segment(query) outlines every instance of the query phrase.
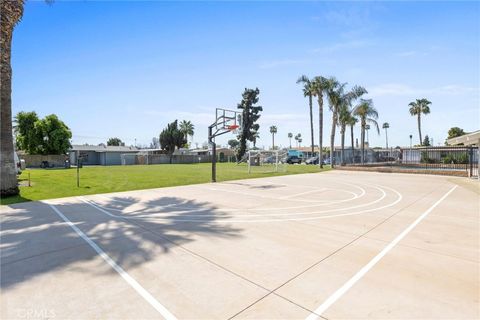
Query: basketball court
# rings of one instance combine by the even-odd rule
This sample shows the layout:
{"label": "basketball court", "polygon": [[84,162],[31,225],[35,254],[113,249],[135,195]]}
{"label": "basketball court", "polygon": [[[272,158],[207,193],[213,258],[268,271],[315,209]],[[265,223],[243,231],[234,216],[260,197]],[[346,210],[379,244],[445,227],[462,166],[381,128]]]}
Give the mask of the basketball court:
{"label": "basketball court", "polygon": [[479,319],[479,184],[466,179],[437,176],[336,171],[326,173],[294,175],[58,199],[5,206],[1,208],[1,317],[31,319],[119,319],[342,319],[365,318],[388,319]]}

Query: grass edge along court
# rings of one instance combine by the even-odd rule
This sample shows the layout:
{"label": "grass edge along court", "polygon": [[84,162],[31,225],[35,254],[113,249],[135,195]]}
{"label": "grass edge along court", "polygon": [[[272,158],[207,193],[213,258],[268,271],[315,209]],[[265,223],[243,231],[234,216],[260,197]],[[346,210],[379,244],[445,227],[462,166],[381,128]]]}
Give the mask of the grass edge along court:
{"label": "grass edge along court", "polygon": [[[22,172],[19,178],[21,184],[20,189],[20,195],[1,199],[1,205],[7,205],[22,202],[74,196],[147,189],[204,183],[211,182],[211,163],[201,163],[199,164],[172,164],[150,165],[120,166],[86,166],[80,169],[80,187],[76,186],[77,172],[75,168],[69,169],[28,169]],[[219,182],[233,180],[319,172],[331,169],[327,166],[322,169],[314,165],[287,165],[285,172],[253,172],[248,174],[246,164],[224,163],[218,163],[217,179]],[[28,178],[30,174],[31,187],[28,186]]]}

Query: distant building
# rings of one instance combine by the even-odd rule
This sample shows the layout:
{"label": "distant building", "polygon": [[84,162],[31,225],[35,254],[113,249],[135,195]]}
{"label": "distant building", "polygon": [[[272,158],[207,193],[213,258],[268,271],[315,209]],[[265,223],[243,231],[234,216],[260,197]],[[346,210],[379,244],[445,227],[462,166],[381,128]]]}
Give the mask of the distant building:
{"label": "distant building", "polygon": [[[395,149],[384,149],[378,148],[374,149],[370,148],[365,142],[365,162],[370,162],[381,161],[381,159],[389,159],[393,157],[398,158],[399,151]],[[351,146],[345,145],[344,150],[344,163],[361,163],[361,148],[355,148],[352,150]],[[318,156],[318,146],[314,146],[314,154],[312,151],[311,146],[306,146],[302,147],[293,148],[288,150],[289,155],[296,155],[305,159],[307,159],[313,156]],[[334,163],[339,164],[341,159],[341,146],[334,146]],[[328,161],[330,155],[328,151],[323,153],[324,160]],[[329,146],[325,146],[323,147],[329,148]]]}
{"label": "distant building", "polygon": [[[228,161],[232,161],[235,156],[235,150],[233,149],[220,147],[216,149],[217,159],[218,161],[223,162]],[[211,150],[209,149],[191,149],[193,150],[188,150],[188,153],[184,153],[187,154],[196,155],[200,156],[204,156],[211,155]]]}
{"label": "distant building", "polygon": [[87,165],[122,165],[122,154],[136,154],[141,150],[135,147],[121,146],[109,146],[101,145],[97,146],[93,145],[73,145],[69,152],[69,157],[70,163],[75,164],[77,163],[77,155],[82,159],[82,164]]}

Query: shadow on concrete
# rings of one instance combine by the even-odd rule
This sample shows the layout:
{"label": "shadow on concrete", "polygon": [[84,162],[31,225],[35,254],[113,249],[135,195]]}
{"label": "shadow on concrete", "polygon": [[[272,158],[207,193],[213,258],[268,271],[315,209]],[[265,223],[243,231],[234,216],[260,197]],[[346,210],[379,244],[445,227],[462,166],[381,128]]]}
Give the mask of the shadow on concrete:
{"label": "shadow on concrete", "polygon": [[[212,204],[176,197],[159,197],[141,204],[145,209],[138,212],[128,213],[129,208],[139,205],[139,200],[131,197],[116,197],[98,203],[107,213],[78,200],[65,200],[54,206],[79,229],[99,246],[119,265],[126,270],[140,265],[153,259],[161,259],[161,255],[169,254],[172,248],[194,242],[197,236],[223,238],[241,236],[241,229],[235,228],[228,224],[228,216],[219,212]],[[54,277],[54,271],[80,267],[78,262],[93,260],[106,264],[98,255],[48,204],[41,202],[29,202],[8,206],[0,215],[1,222],[0,245],[1,268],[0,287],[4,290],[27,281],[32,278],[50,273]],[[93,275],[105,272],[105,268],[82,270]],[[110,267],[107,272],[115,272]],[[217,223],[220,218],[223,223]]]}
{"label": "shadow on concrete", "polygon": [[269,184],[267,185],[260,185],[252,186],[249,188],[254,189],[264,189],[262,190],[274,189],[286,187],[285,185],[279,185]]}
{"label": "shadow on concrete", "polygon": [[280,184],[252,184],[240,182],[223,182],[226,184],[234,185],[238,185],[242,186],[247,187],[250,189],[262,189],[264,190],[281,188],[286,187],[286,185]]}

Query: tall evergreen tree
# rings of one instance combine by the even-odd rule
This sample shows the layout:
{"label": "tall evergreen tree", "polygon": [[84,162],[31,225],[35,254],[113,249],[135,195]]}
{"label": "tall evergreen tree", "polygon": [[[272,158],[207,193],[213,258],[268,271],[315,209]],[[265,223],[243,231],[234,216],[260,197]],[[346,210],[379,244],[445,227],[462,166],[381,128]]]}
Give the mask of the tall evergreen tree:
{"label": "tall evergreen tree", "polygon": [[247,141],[253,142],[255,140],[255,136],[259,129],[259,124],[255,122],[257,122],[260,117],[260,112],[263,111],[262,106],[255,105],[259,102],[259,97],[260,92],[258,88],[252,89],[245,88],[245,89],[242,95],[242,101],[236,107],[241,110],[242,118],[242,129],[238,137],[239,142],[240,140],[240,145],[237,151],[237,161],[240,161],[246,152],[247,145]]}

